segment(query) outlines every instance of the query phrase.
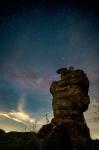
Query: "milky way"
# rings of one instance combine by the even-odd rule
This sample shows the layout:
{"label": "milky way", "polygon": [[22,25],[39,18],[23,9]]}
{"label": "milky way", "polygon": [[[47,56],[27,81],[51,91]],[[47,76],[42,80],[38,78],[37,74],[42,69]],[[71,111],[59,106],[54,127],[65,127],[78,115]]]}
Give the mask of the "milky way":
{"label": "milky way", "polygon": [[47,112],[50,119],[52,117],[51,102],[51,95],[49,91],[50,85],[53,80],[57,80],[56,70],[60,67],[67,67],[72,65],[76,68],[79,68],[84,70],[89,78],[90,82],[90,89],[89,94],[91,99],[91,103],[90,108],[86,116],[89,125],[91,129],[92,135],[94,138],[95,136],[99,137],[99,130],[97,127],[97,121],[93,125],[94,115],[93,104],[99,97],[98,90],[99,92],[99,41],[99,33],[98,4],[96,7],[95,3],[80,3],[74,4],[73,1],[67,3],[63,1],[59,2],[47,0],[46,2],[42,1],[33,2],[25,1],[23,3],[15,2],[15,3],[11,1],[8,3],[1,4],[0,17],[0,127],[7,131],[12,130],[23,131],[24,129],[23,125],[34,120],[38,120],[38,124],[42,124],[46,123],[45,116]]}

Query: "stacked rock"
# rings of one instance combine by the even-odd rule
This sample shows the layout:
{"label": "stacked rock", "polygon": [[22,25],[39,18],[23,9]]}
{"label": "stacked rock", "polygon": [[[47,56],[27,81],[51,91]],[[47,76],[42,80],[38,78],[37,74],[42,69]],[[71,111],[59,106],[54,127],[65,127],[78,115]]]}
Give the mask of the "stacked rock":
{"label": "stacked rock", "polygon": [[61,75],[61,80],[52,82],[50,89],[50,91],[53,97],[52,104],[52,106],[54,114],[54,118],[52,119],[52,123],[57,125],[61,124],[65,125],[65,129],[69,136],[70,136],[73,146],[75,147],[81,143],[86,141],[86,140],[90,139],[90,135],[89,130],[85,121],[85,119],[83,113],[84,112],[88,109],[88,104],[89,106],[90,100],[88,95],[89,85],[89,81],[85,73],[81,70],[76,70],[72,67],[68,68],[70,69],[64,68],[62,68],[57,71],[57,73]]}

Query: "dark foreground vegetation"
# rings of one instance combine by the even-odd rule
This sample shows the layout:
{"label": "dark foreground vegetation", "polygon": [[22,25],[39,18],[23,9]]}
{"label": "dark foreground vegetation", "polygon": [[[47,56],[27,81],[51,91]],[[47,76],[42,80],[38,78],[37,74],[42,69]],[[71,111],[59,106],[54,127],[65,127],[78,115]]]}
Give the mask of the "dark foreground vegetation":
{"label": "dark foreground vegetation", "polygon": [[12,132],[6,133],[2,130],[0,130],[0,150],[35,150],[36,148],[36,133],[32,132]]}
{"label": "dark foreground vegetation", "polygon": [[[46,137],[43,141],[43,144],[39,139],[40,134],[39,136],[37,133],[31,132],[12,132],[6,133],[2,130],[0,130],[0,150],[74,150],[74,149],[71,144],[70,140],[68,136],[67,137],[63,136],[67,134],[65,134],[61,132],[60,134],[59,131],[52,134],[47,139]],[[84,143],[80,146],[79,150],[99,150],[99,140],[90,140],[85,143]]]}

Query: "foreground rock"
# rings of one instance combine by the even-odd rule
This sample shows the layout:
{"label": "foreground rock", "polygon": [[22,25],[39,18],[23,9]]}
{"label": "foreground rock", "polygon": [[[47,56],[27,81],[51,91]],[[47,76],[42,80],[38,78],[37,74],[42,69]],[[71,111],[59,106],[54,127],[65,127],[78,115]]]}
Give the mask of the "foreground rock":
{"label": "foreground rock", "polygon": [[[64,145],[66,143],[66,139],[68,139],[67,141],[71,144],[73,148],[78,149],[79,147],[82,143],[86,143],[86,141],[90,140],[90,133],[85,120],[83,113],[84,112],[88,109],[88,104],[89,106],[90,100],[88,95],[89,85],[89,81],[85,73],[81,70],[75,70],[72,67],[68,69],[66,68],[62,68],[57,71],[57,73],[61,75],[61,79],[58,81],[56,81],[52,82],[50,89],[50,91],[53,97],[52,101],[52,105],[54,116],[54,117],[51,122],[51,124],[44,126],[39,132],[39,138],[40,144],[39,149],[42,150],[46,149],[47,145],[50,145],[48,141],[54,137],[54,139],[58,140],[59,145],[57,147],[59,148],[54,148],[59,150],[60,144],[61,146]],[[65,142],[63,142],[62,144],[63,138]],[[64,150],[66,148],[65,146]],[[56,138],[59,137],[58,139]]]}
{"label": "foreground rock", "polygon": [[49,125],[44,125],[41,129],[38,134],[38,150],[64,150],[68,149],[69,150],[73,150],[73,149],[69,135],[68,135],[64,129],[64,126],[62,125],[57,125],[55,126],[51,124],[47,124]]}

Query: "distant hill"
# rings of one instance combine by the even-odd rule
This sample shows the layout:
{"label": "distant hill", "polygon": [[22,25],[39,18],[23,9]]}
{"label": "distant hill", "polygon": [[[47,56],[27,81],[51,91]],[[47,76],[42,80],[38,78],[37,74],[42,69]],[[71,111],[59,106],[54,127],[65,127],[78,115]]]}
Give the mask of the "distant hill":
{"label": "distant hill", "polygon": [[6,132],[0,129],[0,150],[22,150],[20,149],[25,150],[35,150],[36,148],[36,133],[32,132],[19,132],[11,131],[13,132],[4,133]]}

